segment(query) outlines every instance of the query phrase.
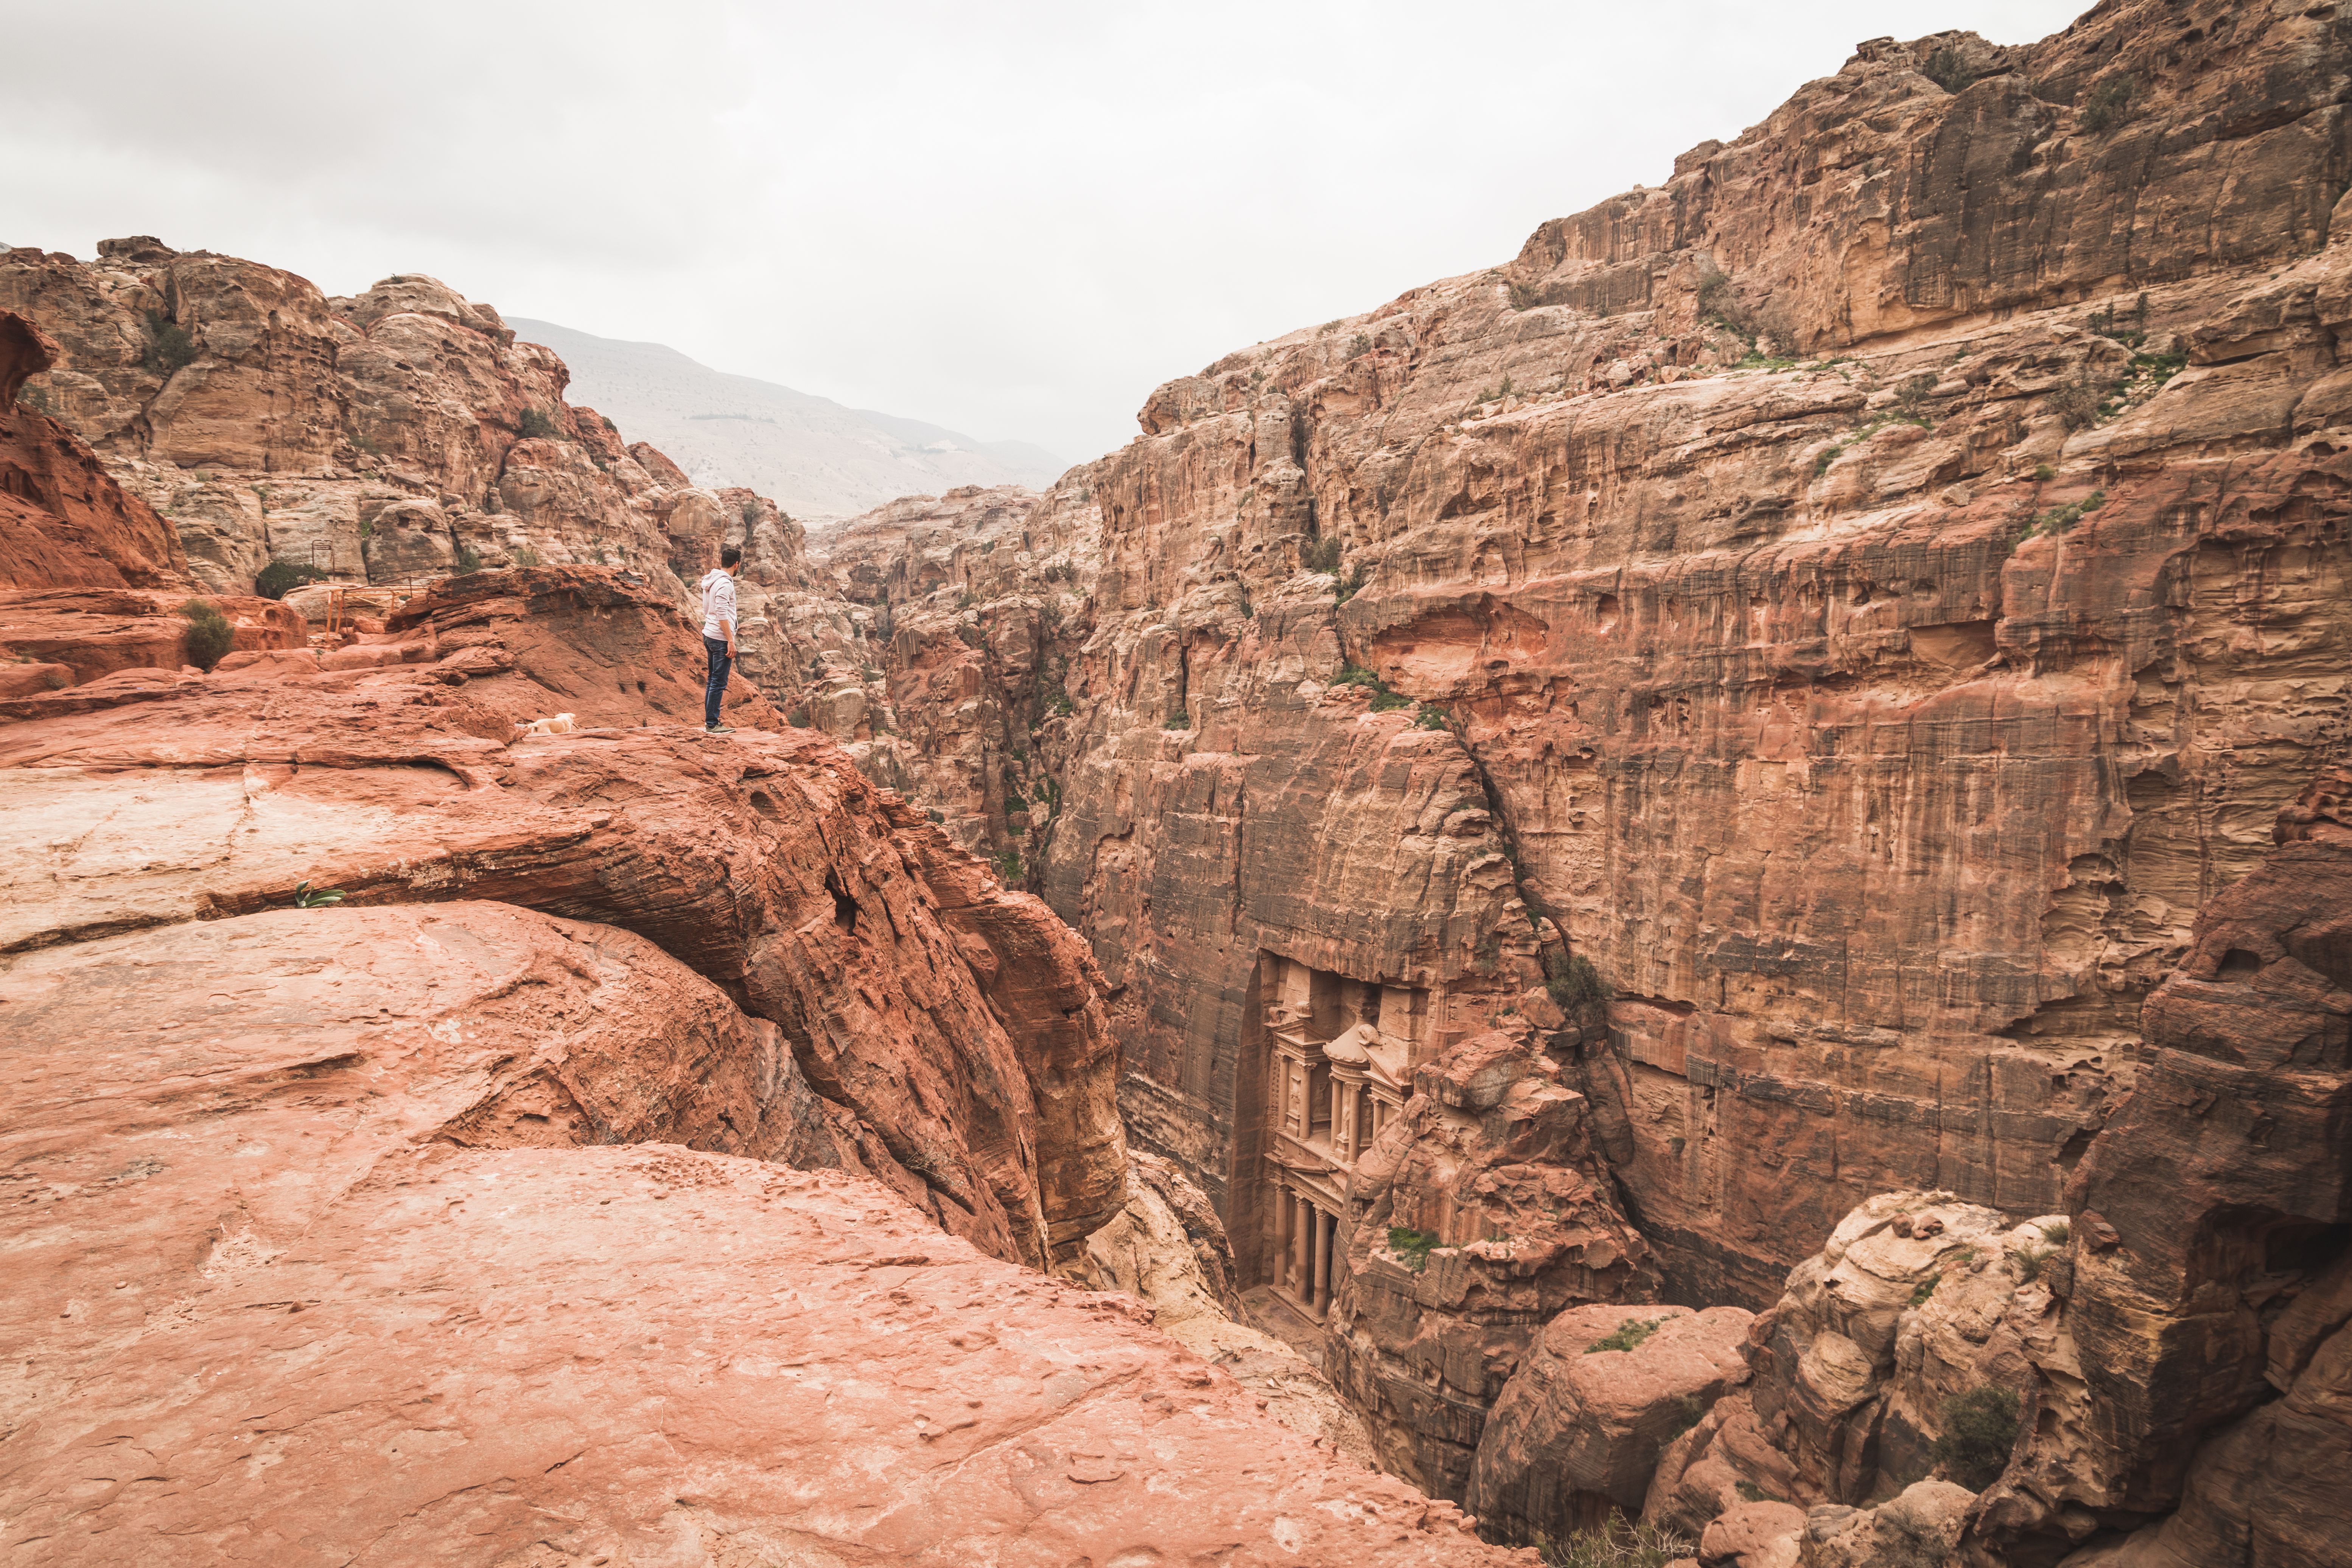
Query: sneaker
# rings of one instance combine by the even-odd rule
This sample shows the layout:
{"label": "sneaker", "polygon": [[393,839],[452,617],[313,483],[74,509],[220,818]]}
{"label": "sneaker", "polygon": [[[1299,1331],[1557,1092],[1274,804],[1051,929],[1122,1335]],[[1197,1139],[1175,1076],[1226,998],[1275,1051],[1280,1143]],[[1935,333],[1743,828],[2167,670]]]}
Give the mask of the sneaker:
{"label": "sneaker", "polygon": [[734,732],[730,727],[721,724],[716,725],[705,725],[705,733],[720,735],[729,734]]}

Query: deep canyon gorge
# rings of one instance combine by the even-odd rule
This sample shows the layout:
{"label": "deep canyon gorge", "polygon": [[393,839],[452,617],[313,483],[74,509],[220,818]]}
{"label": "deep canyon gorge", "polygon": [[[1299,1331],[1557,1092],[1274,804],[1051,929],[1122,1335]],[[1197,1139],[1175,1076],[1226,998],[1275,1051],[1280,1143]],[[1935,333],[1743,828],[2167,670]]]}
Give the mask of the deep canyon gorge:
{"label": "deep canyon gorge", "polygon": [[[1134,441],[1045,488],[952,489],[812,531],[751,489],[708,487],[566,393],[563,363],[439,279],[400,274],[345,299],[262,263],[135,238],[0,254],[0,1021],[13,1058],[0,1531],[29,1561],[832,1564],[1534,1563],[1635,1522],[1704,1568],[2273,1568],[2352,1560],[2352,20],[2334,5],[2108,0],[2041,43],[1874,38],[1736,140],[1693,147],[1663,183],[1538,225],[1515,258],[1237,352],[1152,394]],[[694,584],[730,544],[744,552],[731,735],[703,734]]]}

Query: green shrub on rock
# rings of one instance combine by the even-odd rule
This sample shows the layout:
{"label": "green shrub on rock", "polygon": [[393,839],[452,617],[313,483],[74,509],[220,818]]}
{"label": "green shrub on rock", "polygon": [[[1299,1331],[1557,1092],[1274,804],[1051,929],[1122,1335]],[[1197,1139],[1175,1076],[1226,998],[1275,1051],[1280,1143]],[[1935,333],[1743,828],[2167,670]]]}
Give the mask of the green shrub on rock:
{"label": "green shrub on rock", "polygon": [[234,646],[234,628],[217,606],[206,601],[192,599],[182,605],[180,612],[191,624],[184,640],[190,662],[209,672]]}

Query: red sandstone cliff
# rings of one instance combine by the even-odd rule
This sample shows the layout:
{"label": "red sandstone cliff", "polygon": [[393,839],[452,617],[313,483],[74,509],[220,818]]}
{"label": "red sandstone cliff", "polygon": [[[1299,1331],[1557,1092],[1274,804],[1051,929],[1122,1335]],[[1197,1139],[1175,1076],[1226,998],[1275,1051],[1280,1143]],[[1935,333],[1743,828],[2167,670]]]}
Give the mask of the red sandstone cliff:
{"label": "red sandstone cliff", "polygon": [[2347,31],[2329,10],[2139,1],[2104,5],[2049,40],[2004,49],[1963,34],[1872,42],[1735,142],[1694,148],[1665,183],[1542,226],[1506,266],[1412,289],[1375,310],[1240,352],[1153,395],[1138,440],[1042,494],[901,502],[818,542],[816,554],[879,626],[858,696],[866,761],[979,847],[1011,855],[1095,946],[1129,1044],[1124,1105],[1138,1138],[1200,1166],[1248,1277],[1276,1269],[1266,963],[1430,994],[1418,1049],[1441,1052],[1586,957],[1614,992],[1604,1024],[1568,1052],[1613,1182],[1675,1300],[1768,1307],[1843,1215],[1879,1192],[1935,1188],[2021,1221],[2057,1211],[2106,1121],[2157,1062],[2140,1019],[2209,900],[2263,864],[2272,817],[2345,747],[2347,426],[2337,334],[2352,325]]}
{"label": "red sandstone cliff", "polygon": [[[730,737],[678,723],[693,630],[667,598],[606,569],[544,566],[451,578],[406,601],[388,630],[321,648],[262,643],[196,668],[94,668],[145,631],[99,590],[14,593],[0,641],[19,637],[27,603],[66,681],[0,695],[0,1025],[13,1054],[0,1172],[14,1189],[0,1238],[13,1262],[0,1338],[25,1369],[0,1410],[0,1503],[13,1544],[56,1563],[267,1562],[319,1551],[385,1559],[730,1563],[780,1552],[945,1564],[1160,1559],[1478,1565],[1520,1560],[1472,1539],[1461,1514],[1279,1426],[1244,1386],[1157,1331],[1131,1297],[1077,1290],[1035,1270],[1076,1251],[1127,1202],[1128,1161],[1113,1096],[1119,1058],[1082,942],[748,689]],[[77,544],[95,559],[141,521],[121,497]],[[518,721],[553,698],[572,704],[573,729],[538,735]]]}

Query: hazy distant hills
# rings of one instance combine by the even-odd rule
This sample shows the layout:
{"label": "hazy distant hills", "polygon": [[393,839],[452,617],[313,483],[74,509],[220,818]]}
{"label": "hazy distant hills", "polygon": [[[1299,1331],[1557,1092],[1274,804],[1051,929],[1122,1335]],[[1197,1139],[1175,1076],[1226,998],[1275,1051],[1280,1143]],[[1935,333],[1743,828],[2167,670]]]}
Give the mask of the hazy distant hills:
{"label": "hazy distant hills", "polygon": [[594,408],[615,422],[625,440],[652,442],[701,484],[749,486],[804,521],[851,516],[904,494],[934,494],[961,485],[1048,484],[1068,466],[1053,455],[1026,442],[980,442],[941,426],[840,404],[749,377],[712,370],[662,344],[606,339],[549,322],[509,316],[520,338],[554,349],[572,370],[568,401]]}

